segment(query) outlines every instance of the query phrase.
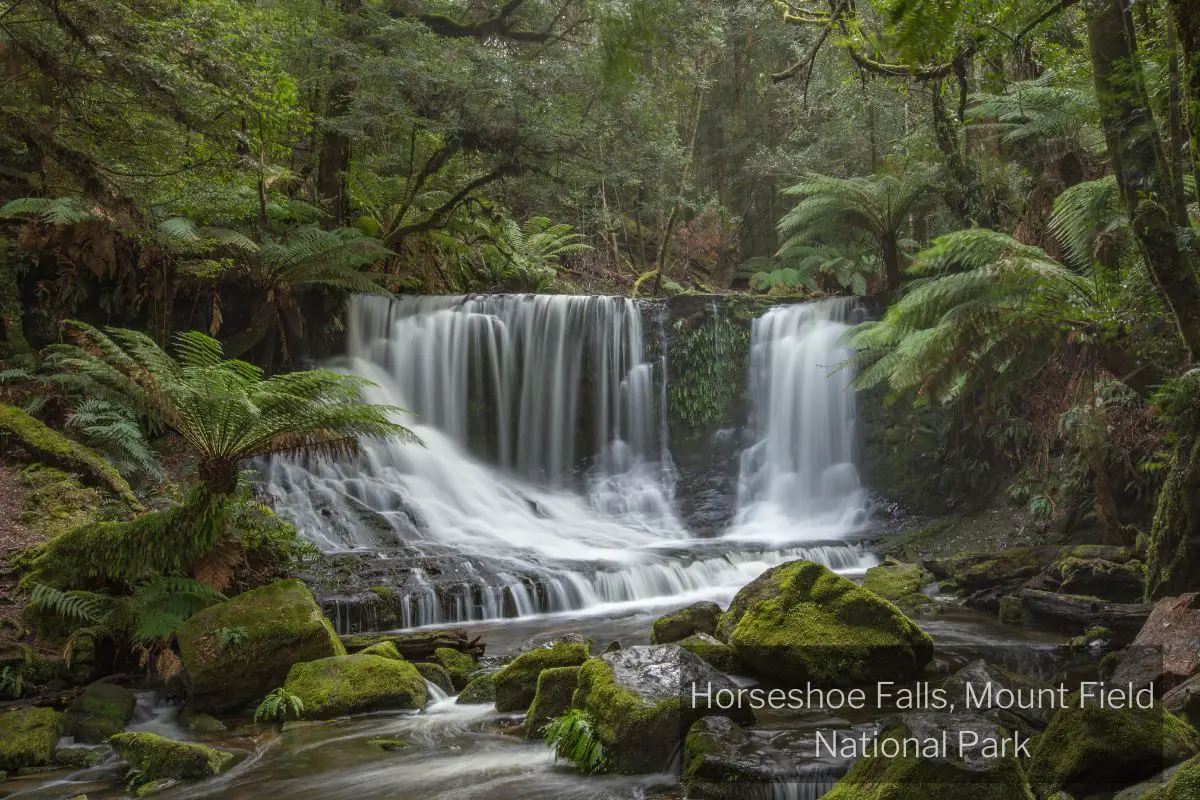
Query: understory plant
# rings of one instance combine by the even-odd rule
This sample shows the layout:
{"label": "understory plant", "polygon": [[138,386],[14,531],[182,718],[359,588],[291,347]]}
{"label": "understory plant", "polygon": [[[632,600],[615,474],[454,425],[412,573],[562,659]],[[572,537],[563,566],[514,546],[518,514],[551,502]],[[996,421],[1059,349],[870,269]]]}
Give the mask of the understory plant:
{"label": "understory plant", "polygon": [[554,751],[556,760],[561,757],[586,774],[595,774],[607,771],[609,764],[609,756],[596,734],[593,718],[586,712],[580,709],[571,709],[561,716],[553,720],[543,728],[543,736],[549,747]]}
{"label": "understory plant", "polygon": [[269,693],[262,701],[256,709],[254,716],[254,722],[273,720],[283,721],[290,717],[298,719],[303,714],[305,707],[302,698],[287,692],[284,688],[280,687]]}

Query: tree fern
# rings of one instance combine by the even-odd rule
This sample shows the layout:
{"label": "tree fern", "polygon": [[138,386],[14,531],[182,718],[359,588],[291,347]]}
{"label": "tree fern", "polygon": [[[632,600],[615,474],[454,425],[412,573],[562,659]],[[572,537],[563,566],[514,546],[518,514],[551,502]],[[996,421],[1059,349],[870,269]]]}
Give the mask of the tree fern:
{"label": "tree fern", "polygon": [[1080,183],[1065,190],[1056,198],[1050,222],[1050,230],[1063,247],[1072,263],[1081,266],[1090,266],[1098,260],[1104,260],[1105,250],[1115,251],[1123,242],[1129,226],[1129,221],[1115,176],[1110,175],[1097,180]]}
{"label": "tree fern", "polygon": [[38,198],[28,197],[11,200],[0,207],[0,219],[7,219],[34,216],[51,225],[68,225],[99,218],[100,214],[97,210],[86,205],[81,199],[74,197],[48,198]]}
{"label": "tree fern", "polygon": [[1100,156],[1105,145],[1098,123],[1099,113],[1094,91],[1090,85],[1073,86],[1051,70],[1034,79],[1011,84],[1001,94],[979,93],[972,95],[971,122],[974,127],[998,130],[1002,142],[1024,154],[1027,161],[1038,163],[1059,158],[1073,152],[1085,156]]}
{"label": "tree fern", "polygon": [[536,216],[521,224],[510,218],[505,218],[492,230],[492,242],[484,248],[484,257],[499,265],[501,280],[515,289],[533,291],[545,289],[554,278],[563,256],[592,249],[590,245],[583,242],[582,235],[572,232],[572,226],[565,224],[555,224],[547,217]]}
{"label": "tree fern", "polygon": [[94,384],[99,392],[123,391],[143,411],[180,435],[197,456],[200,473],[214,491],[227,494],[235,490],[239,465],[246,460],[279,454],[296,454],[315,457],[349,457],[357,454],[362,437],[396,437],[415,442],[412,433],[392,420],[403,409],[360,403],[362,390],[374,385],[363,379],[323,370],[301,371],[266,377],[261,369],[244,361],[225,359],[220,342],[197,331],[177,335],[174,358],[143,333],[121,329],[101,330],[75,322],[82,344],[60,348],[57,354],[61,367],[74,370],[76,379]]}

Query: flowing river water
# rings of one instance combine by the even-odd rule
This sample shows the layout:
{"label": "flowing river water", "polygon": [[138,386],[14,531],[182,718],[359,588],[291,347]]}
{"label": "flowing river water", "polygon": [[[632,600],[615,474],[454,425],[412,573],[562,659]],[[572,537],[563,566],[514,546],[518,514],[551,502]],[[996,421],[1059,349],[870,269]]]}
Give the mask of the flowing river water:
{"label": "flowing river water", "polygon": [[[279,509],[325,552],[395,563],[390,575],[401,605],[400,625],[466,624],[488,644],[488,655],[510,653],[534,633],[579,632],[600,649],[609,641],[644,645],[655,615],[703,598],[726,604],[738,589],[771,566],[801,557],[855,577],[876,561],[859,542],[873,527],[869,496],[856,471],[856,407],[842,334],[861,315],[853,299],[775,307],[753,323],[748,372],[749,411],[737,434],[742,445],[728,526],[717,535],[693,535],[677,513],[676,474],[668,444],[665,372],[667,324],[661,307],[608,297],[491,296],[468,298],[356,299],[351,306],[346,357],[333,366],[375,381],[368,400],[406,408],[421,445],[376,441],[353,463],[308,465],[279,458],[263,468],[265,482]],[[144,694],[134,728],[225,746],[245,755],[237,767],[215,779],[166,791],[162,798],[285,798],[292,800],[480,798],[491,800],[680,797],[677,775],[586,778],[557,763],[544,745],[513,734],[520,718],[438,696],[420,713],[375,714],[321,723],[289,723],[281,729],[247,723],[215,737],[195,737],[173,721],[179,710]],[[1041,673],[1055,661],[1058,638],[1000,626],[980,615],[951,606],[924,625],[937,642],[939,666],[945,671],[978,657]],[[69,775],[25,778],[0,786],[0,798],[125,797],[113,761]],[[873,719],[838,719],[818,709],[760,722],[753,732],[786,750],[816,724],[852,727]],[[773,789],[775,797],[817,798],[845,766],[797,759],[797,782]],[[378,735],[408,739],[409,747],[392,753],[366,742]]]}

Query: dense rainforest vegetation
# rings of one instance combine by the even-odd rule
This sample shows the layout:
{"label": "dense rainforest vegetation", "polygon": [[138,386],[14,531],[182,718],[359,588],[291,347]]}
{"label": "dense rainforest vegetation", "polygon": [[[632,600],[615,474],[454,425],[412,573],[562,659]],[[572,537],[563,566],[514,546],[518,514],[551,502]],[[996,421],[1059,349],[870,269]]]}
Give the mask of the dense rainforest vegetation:
{"label": "dense rainforest vegetation", "polygon": [[[955,496],[1004,500],[1144,555],[1146,602],[1200,588],[1200,5],[1188,0],[518,0],[131,0],[0,0],[0,318],[3,324],[0,429],[17,481],[52,535],[30,541],[4,530],[9,562],[0,637],[19,651],[0,675],[0,693],[35,696],[52,681],[35,667],[31,642],[86,660],[107,657],[110,671],[179,673],[179,626],[219,600],[287,575],[314,550],[263,503],[248,472],[257,459],[287,452],[316,459],[352,457],[367,437],[412,438],[400,409],[359,403],[363,380],[308,366],[339,348],[351,294],[596,293],[648,298],[737,293],[783,299],[870,296],[880,313],[851,331],[857,385],[919,419],[932,409],[957,421],[934,455]],[[299,715],[286,692],[268,699],[265,716]],[[223,635],[234,646],[247,632],[232,626]]]}

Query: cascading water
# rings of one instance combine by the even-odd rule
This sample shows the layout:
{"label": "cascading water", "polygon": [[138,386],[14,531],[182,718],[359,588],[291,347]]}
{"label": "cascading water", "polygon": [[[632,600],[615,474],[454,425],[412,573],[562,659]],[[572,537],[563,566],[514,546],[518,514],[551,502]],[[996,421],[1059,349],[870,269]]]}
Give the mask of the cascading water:
{"label": "cascading water", "polygon": [[855,298],[841,298],[773,308],[752,324],[750,376],[755,443],[743,452],[740,466],[737,515],[730,537],[770,541],[837,538],[865,523],[866,495],[854,466],[856,443],[854,393],[850,385],[853,374],[842,366],[852,354],[840,341],[859,309]]}
{"label": "cascading water", "polygon": [[[387,571],[400,599],[399,621],[404,627],[610,607],[614,604],[727,597],[767,567],[796,558],[809,558],[843,570],[861,566],[860,549],[811,537],[774,537],[772,549],[732,548],[713,540],[692,540],[674,512],[674,471],[667,446],[662,357],[652,358],[644,328],[660,321],[662,307],[614,297],[490,296],[465,298],[354,299],[349,316],[347,358],[338,367],[376,382],[365,399],[410,409],[406,422],[423,443],[368,442],[358,462],[309,466],[279,458],[265,466],[267,483],[279,506],[325,552],[362,551],[396,567]],[[367,623],[335,608],[338,629],[366,628]],[[747,515],[772,497],[745,498]],[[837,389],[824,402],[837,403]]]}

